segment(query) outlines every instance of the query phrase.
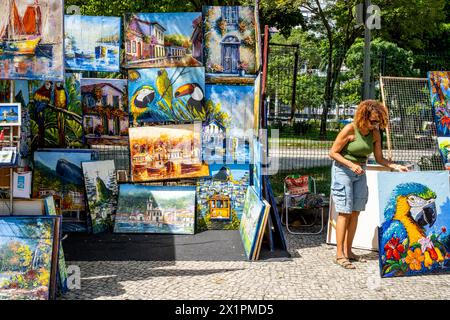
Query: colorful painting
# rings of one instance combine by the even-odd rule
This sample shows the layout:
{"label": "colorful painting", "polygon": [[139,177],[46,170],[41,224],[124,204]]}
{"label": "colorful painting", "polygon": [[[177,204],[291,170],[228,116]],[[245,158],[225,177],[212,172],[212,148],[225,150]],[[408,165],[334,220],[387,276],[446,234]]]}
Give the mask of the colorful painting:
{"label": "colorful painting", "polygon": [[118,207],[115,222],[114,232],[119,233],[157,233],[180,234],[194,234],[195,214],[195,187],[184,186],[180,187],[146,186],[142,185],[122,184],[120,186]]}
{"label": "colorful painting", "polygon": [[256,37],[254,8],[241,6],[203,6],[204,26],[204,53],[207,78],[215,82],[235,83],[236,82],[253,82],[258,66],[256,59]]}
{"label": "colorful painting", "polygon": [[118,186],[115,169],[114,160],[107,160],[105,161],[82,162],[82,166],[86,191],[87,201],[92,223],[92,228],[94,234],[103,232],[113,228],[113,217],[117,206]]}
{"label": "colorful painting", "polygon": [[263,157],[262,150],[262,144],[255,138],[253,141],[253,158],[252,162],[253,166],[252,175],[252,184],[255,190],[259,197],[260,198],[262,198],[262,155]]}
{"label": "colorful painting", "polygon": [[80,74],[66,74],[65,81],[61,82],[39,81],[34,81],[30,82],[30,101],[28,107],[31,119],[32,145],[33,151],[37,148],[80,148],[84,146],[83,139],[82,115],[80,82]]}
{"label": "colorful painting", "polygon": [[120,145],[124,146],[128,145],[128,134],[129,118],[128,105],[127,80],[123,79],[83,79],[81,81],[81,87],[84,136],[88,145]]}
{"label": "colorful painting", "polygon": [[438,140],[439,148],[443,161],[446,170],[450,170],[450,138],[440,137],[438,137]]}
{"label": "colorful painting", "polygon": [[380,214],[379,243],[381,277],[412,276],[432,273],[449,272],[450,268],[450,217],[450,199],[449,194],[450,190],[449,175],[447,171],[430,172],[390,173],[384,172],[378,173],[378,180],[384,182],[379,187]]}
{"label": "colorful painting", "polygon": [[431,94],[431,100],[433,108],[434,116],[436,127],[438,137],[442,136],[449,137],[450,135],[450,72],[437,71],[435,72],[429,72],[428,75]]}
{"label": "colorful painting", "polygon": [[131,68],[172,67],[188,66],[193,67],[202,65],[202,46],[203,42],[202,25],[202,17],[201,13],[181,12],[183,13],[141,13],[129,14],[126,16],[125,29],[126,38],[125,49],[125,61],[126,67]]}
{"label": "colorful painting", "polygon": [[252,187],[248,187],[245,199],[243,213],[241,222],[240,227],[240,234],[243,242],[245,253],[248,259],[252,260],[261,226],[262,220],[264,216],[265,210],[265,206],[264,202],[260,199],[255,191]]}
{"label": "colorful painting", "polygon": [[132,175],[132,182],[142,182],[160,180],[188,178],[195,178],[209,176],[209,168],[208,164],[201,160],[201,123],[194,123],[196,124],[158,126],[133,128],[129,128]]}
{"label": "colorful painting", "polygon": [[129,70],[129,89],[130,123],[135,124],[171,121],[186,121],[203,120],[205,116],[204,103],[205,82],[204,67],[193,68],[181,67],[180,68],[150,69]]}
{"label": "colorful painting", "polygon": [[0,80],[0,103],[10,103],[11,101],[11,81],[7,80]]}
{"label": "colorful painting", "polygon": [[59,218],[53,217],[0,217],[0,300],[47,300],[53,297],[53,292],[58,251],[59,235],[59,226],[60,222]]}
{"label": "colorful painting", "polygon": [[261,128],[261,111],[262,87],[262,83],[261,75],[258,75],[258,76],[255,81],[254,92],[254,112],[253,110],[254,118],[254,122],[253,126],[254,130],[254,134],[257,138],[259,135],[259,131]]}
{"label": "colorful painting", "polygon": [[121,18],[117,17],[89,16],[71,15],[64,16],[65,48],[65,58],[66,68],[71,70],[116,72],[120,71],[121,21]]}
{"label": "colorful painting", "polygon": [[208,229],[215,230],[238,230],[240,224],[244,203],[246,193],[250,183],[250,169],[249,165],[221,165],[215,164],[210,166],[211,178],[203,179],[199,180],[197,184],[197,209],[198,214],[197,219],[197,231],[203,231]]}
{"label": "colorful painting", "polygon": [[63,0],[2,0],[2,9],[0,13],[0,79],[46,80],[62,81],[64,75],[63,52]]}
{"label": "colorful painting", "polygon": [[20,126],[21,124],[21,107],[20,103],[0,103],[0,126]]}

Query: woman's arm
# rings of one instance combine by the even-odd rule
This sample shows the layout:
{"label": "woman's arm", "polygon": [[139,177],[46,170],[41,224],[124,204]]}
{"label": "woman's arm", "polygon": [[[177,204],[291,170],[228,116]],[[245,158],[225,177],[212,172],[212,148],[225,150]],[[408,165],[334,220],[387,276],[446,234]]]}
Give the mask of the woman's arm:
{"label": "woman's arm", "polygon": [[350,125],[345,126],[343,130],[339,133],[330,150],[329,155],[332,159],[346,166],[350,169],[357,174],[363,174],[364,170],[358,165],[344,158],[341,154],[341,152],[346,145],[352,140],[352,135],[354,135],[354,129],[352,124],[348,124]]}
{"label": "woman's arm", "polygon": [[382,151],[382,142],[381,135],[379,130],[375,130],[373,131],[374,141],[374,153],[375,159],[377,163],[388,168],[402,172],[407,172],[410,170],[406,167],[401,165],[395,164],[395,163],[384,158]]}

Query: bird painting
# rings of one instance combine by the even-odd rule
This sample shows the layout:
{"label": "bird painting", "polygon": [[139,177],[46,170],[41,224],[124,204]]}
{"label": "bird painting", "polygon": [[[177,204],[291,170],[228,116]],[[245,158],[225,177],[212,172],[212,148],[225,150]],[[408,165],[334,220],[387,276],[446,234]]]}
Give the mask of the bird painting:
{"label": "bird painting", "polygon": [[[54,103],[56,108],[60,110],[67,110],[68,102],[68,94],[63,82],[57,82],[55,86],[54,93]],[[65,134],[65,116],[63,112],[58,112],[57,119],[57,124],[59,139],[59,147],[66,147]]]}
{"label": "bird painting", "polygon": [[155,89],[148,85],[143,86],[135,92],[130,101],[130,108],[135,124],[137,123],[140,116],[146,112],[148,107],[152,104],[155,99]]}
{"label": "bird painting", "polygon": [[[204,112],[205,98],[204,92],[200,85],[196,83],[190,83],[183,85],[176,90],[174,97],[178,99],[188,96],[189,98],[186,105],[187,110],[193,115],[199,115]],[[198,118],[197,116],[193,118]],[[197,120],[202,120],[201,118]]]}

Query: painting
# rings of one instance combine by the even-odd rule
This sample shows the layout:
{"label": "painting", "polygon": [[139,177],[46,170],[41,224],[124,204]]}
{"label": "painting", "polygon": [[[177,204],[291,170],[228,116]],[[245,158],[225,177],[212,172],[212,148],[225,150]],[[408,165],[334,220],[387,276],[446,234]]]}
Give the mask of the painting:
{"label": "painting", "polygon": [[211,177],[199,180],[197,184],[197,231],[204,231],[209,229],[214,230],[238,230],[242,215],[245,197],[250,181],[250,169],[249,165],[240,165],[236,164],[228,165],[222,165],[215,164],[210,165]]}
{"label": "painting", "polygon": [[215,83],[219,82],[224,83],[253,83],[258,66],[256,59],[256,36],[254,8],[249,6],[203,6],[204,26],[204,58],[207,80]]}
{"label": "painting", "polygon": [[47,300],[53,298],[54,293],[53,291],[55,280],[59,238],[60,224],[60,219],[56,217],[0,217],[0,300]]}
{"label": "painting", "polygon": [[100,233],[112,229],[113,225],[113,217],[117,206],[118,186],[115,169],[114,160],[108,160],[102,161],[83,162],[82,165],[88,207],[92,223],[92,229],[94,234]]}
{"label": "painting", "polygon": [[218,85],[206,85],[206,110],[216,110],[209,117],[205,119],[203,131],[203,159],[210,162],[223,163],[222,155],[225,155],[226,163],[249,163],[250,159],[250,145],[252,137],[254,116],[253,114],[254,98],[254,86]]}
{"label": "painting", "polygon": [[121,18],[117,17],[89,16],[71,15],[65,15],[64,20],[65,62],[67,69],[72,70],[104,72],[120,72],[120,67],[121,26]]}
{"label": "painting", "polygon": [[162,68],[131,70],[129,72],[129,90],[130,122],[134,125],[145,123],[172,121],[187,121],[202,120],[205,116],[204,106],[205,94],[205,81],[204,68],[200,67],[193,68],[185,67],[178,68]]}
{"label": "painting", "polygon": [[60,82],[40,81],[30,81],[30,93],[28,109],[30,114],[30,118],[31,132],[33,137],[32,144],[33,151],[39,148],[82,148],[84,144],[83,139],[82,114],[80,83],[80,74],[71,74],[67,73],[64,81]]}
{"label": "painting", "polygon": [[3,0],[0,15],[0,79],[46,80],[63,81],[64,72],[63,53],[63,0]]}
{"label": "painting", "polygon": [[449,173],[445,171],[430,171],[428,172],[393,173],[382,172],[378,173],[378,180],[384,182],[379,187],[380,214],[379,243],[379,255],[381,273],[381,277],[413,276],[434,273],[448,272],[450,265],[450,220]]}
{"label": "painting", "polygon": [[450,138],[442,137],[438,137],[439,150],[442,157],[443,162],[446,170],[450,170]]}
{"label": "painting", "polygon": [[0,103],[0,126],[20,126],[21,124],[21,107],[20,103]]}
{"label": "painting", "polygon": [[166,186],[150,186],[126,184],[120,185],[118,207],[115,222],[114,232],[119,233],[141,233],[194,234],[195,214],[195,187],[183,186],[178,187]]}
{"label": "painting", "polygon": [[255,191],[252,187],[248,187],[245,199],[244,206],[240,228],[240,233],[244,248],[245,253],[248,259],[252,260],[260,230],[262,225],[262,221],[265,211],[265,203],[260,199]]}
{"label": "painting", "polygon": [[134,128],[129,128],[132,178],[132,182],[141,182],[161,180],[204,177],[209,176],[209,167],[207,163],[201,160],[201,123],[183,125],[172,125]]}
{"label": "painting", "polygon": [[265,200],[263,200],[264,206],[264,210],[263,215],[261,221],[261,226],[258,233],[256,242],[255,249],[253,252],[252,260],[259,260],[263,240],[265,233],[268,229],[267,228],[268,221],[271,208],[270,204]]}
{"label": "painting", "polygon": [[259,135],[259,131],[261,127],[261,112],[262,90],[262,82],[261,75],[258,75],[258,76],[255,81],[254,90],[254,107],[253,111],[254,117],[254,125],[253,123],[254,134],[257,138]]}
{"label": "painting", "polygon": [[83,118],[84,137],[88,145],[119,145],[124,146],[128,145],[128,136],[129,116],[128,105],[127,80],[123,79],[87,79],[83,78],[81,81],[81,90]]}
{"label": "painting", "polygon": [[431,94],[431,99],[436,127],[437,135],[439,137],[450,137],[450,72],[440,71],[430,72],[429,71],[428,75]]}
{"label": "painting", "polygon": [[22,198],[29,199],[31,194],[31,190],[32,172],[23,172],[19,173],[15,172],[13,174],[13,194],[14,198]]}
{"label": "painting", "polygon": [[262,155],[263,157],[262,150],[262,144],[255,138],[253,141],[253,145],[252,176],[252,184],[255,190],[259,197],[260,198],[262,199],[262,159],[263,161]]}
{"label": "painting", "polygon": [[130,68],[190,67],[202,66],[202,47],[203,43],[202,24],[202,15],[198,12],[183,12],[181,13],[136,13],[126,15],[125,26],[125,67]]}

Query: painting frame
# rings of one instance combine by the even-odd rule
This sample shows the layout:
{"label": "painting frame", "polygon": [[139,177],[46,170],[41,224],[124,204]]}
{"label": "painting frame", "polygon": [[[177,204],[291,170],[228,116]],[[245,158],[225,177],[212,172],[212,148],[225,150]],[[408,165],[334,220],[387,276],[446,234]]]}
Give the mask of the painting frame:
{"label": "painting frame", "polygon": [[[23,125],[22,124],[22,107],[21,103],[0,103],[0,127],[3,126],[9,126],[14,127]],[[16,118],[15,122],[13,119],[10,123],[7,119],[7,115],[6,110],[7,108],[11,108],[10,113],[14,112],[15,116],[11,115],[14,119]]]}

